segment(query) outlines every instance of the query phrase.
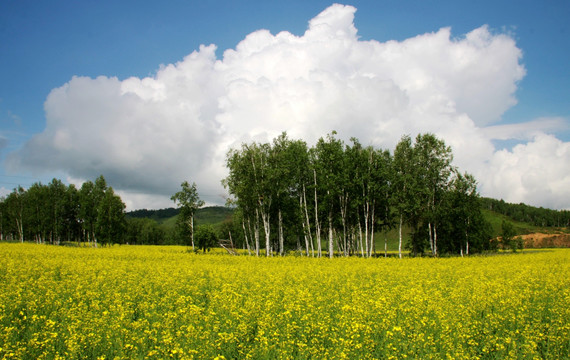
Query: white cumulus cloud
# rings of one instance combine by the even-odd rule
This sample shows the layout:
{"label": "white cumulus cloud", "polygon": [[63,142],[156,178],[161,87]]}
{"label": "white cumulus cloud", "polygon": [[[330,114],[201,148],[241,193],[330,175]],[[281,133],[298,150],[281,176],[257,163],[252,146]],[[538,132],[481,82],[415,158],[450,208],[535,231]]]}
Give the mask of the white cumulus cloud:
{"label": "white cumulus cloud", "polygon": [[[541,133],[541,127],[533,123],[531,141],[509,150],[496,151],[491,140],[521,132],[521,128],[494,128],[504,112],[516,103],[515,92],[525,73],[520,50],[510,35],[493,32],[485,25],[459,37],[452,37],[450,27],[401,41],[360,41],[354,21],[355,7],[335,4],[311,20],[302,37],[283,31],[275,35],[264,29],[247,35],[234,49],[225,50],[221,59],[215,56],[215,45],[203,46],[177,63],[160,67],[153,77],[121,79],[104,76],[96,78],[76,77],[50,93],[45,103],[46,129],[34,136],[19,150],[8,157],[8,164],[15,169],[26,168],[66,172],[72,179],[93,179],[102,173],[124,198],[130,208],[172,206],[169,198],[184,180],[196,181],[201,196],[209,203],[223,203],[223,190],[219,181],[225,176],[224,156],[230,148],[252,140],[268,141],[283,131],[312,143],[334,129],[345,140],[355,135],[363,143],[391,149],[404,133],[434,132],[453,147],[457,164],[478,177],[484,195],[548,206],[568,207],[568,193],[562,189],[568,187],[568,144]],[[546,164],[529,161],[533,156],[546,157],[557,169],[541,182],[524,175],[530,172],[540,173]]]}

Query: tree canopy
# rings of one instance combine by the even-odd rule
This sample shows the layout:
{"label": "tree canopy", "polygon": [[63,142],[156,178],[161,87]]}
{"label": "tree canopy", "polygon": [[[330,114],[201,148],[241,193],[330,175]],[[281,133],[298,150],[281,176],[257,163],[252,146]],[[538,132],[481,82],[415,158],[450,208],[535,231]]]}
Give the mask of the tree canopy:
{"label": "tree canopy", "polygon": [[374,234],[398,224],[400,236],[405,224],[411,232],[411,241],[406,245],[414,255],[424,254],[427,248],[434,257],[442,252],[464,254],[488,249],[490,234],[481,213],[475,179],[470,174],[461,174],[452,164],[453,156],[451,148],[432,134],[420,134],[413,141],[408,135],[401,138],[392,155],[388,150],[362,146],[356,138],[351,139],[351,144],[345,144],[333,131],[310,148],[303,140],[291,140],[284,132],[271,143],[250,143],[229,151],[225,160],[230,174],[222,182],[231,195],[230,203],[237,207],[244,240],[260,255],[262,236],[266,256],[277,254],[283,255],[285,251],[297,249],[308,256],[359,255],[369,257],[376,253]]}
{"label": "tree canopy", "polygon": [[22,241],[26,240],[41,243],[59,244],[63,241],[86,242],[94,246],[98,244],[123,243],[126,224],[124,214],[125,206],[120,197],[114,193],[113,188],[108,186],[103,176],[99,176],[94,183],[86,180],[79,190],[72,184],[67,186],[60,180],[55,178],[48,184],[34,183],[26,190],[19,186],[0,203],[0,235],[2,239]]}

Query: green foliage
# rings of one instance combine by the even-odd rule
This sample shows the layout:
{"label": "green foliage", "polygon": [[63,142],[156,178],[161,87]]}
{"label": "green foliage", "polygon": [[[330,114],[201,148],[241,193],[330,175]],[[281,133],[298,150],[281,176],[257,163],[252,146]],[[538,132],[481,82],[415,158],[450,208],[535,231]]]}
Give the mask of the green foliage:
{"label": "green foliage", "polygon": [[508,249],[509,247],[514,253],[517,249],[517,245],[514,239],[516,232],[512,223],[507,221],[503,221],[502,226],[502,245],[503,249]]}
{"label": "green foliage", "polygon": [[126,213],[126,216],[130,218],[145,218],[152,219],[160,223],[166,220],[179,214],[180,210],[175,208],[164,208],[166,209],[152,210],[146,209],[142,209],[131,211]]}
{"label": "green foliage", "polygon": [[195,232],[194,237],[196,242],[197,250],[200,249],[204,252],[212,247],[216,246],[218,242],[218,237],[215,230],[213,226],[208,224],[209,225],[201,225],[197,226]]}
{"label": "green foliage", "polygon": [[[374,233],[397,226],[401,230],[397,237],[409,239],[408,245],[413,254],[421,255],[428,249],[434,257],[443,252],[467,254],[491,249],[489,226],[481,214],[475,179],[470,174],[460,174],[451,164],[453,157],[450,147],[432,134],[419,134],[414,141],[405,135],[397,146],[393,156],[386,150],[364,147],[353,137],[351,145],[345,145],[333,131],[310,149],[302,142],[288,139],[285,132],[271,143],[242,144],[241,149],[230,150],[225,161],[230,175],[222,181],[232,197],[230,202],[238,207],[244,242],[255,244],[255,252],[259,255],[259,238],[265,238],[266,255],[277,250],[283,255],[284,247],[301,249],[304,241],[304,253],[320,256],[324,248],[346,256],[357,254],[370,257],[376,248]],[[322,247],[323,239],[328,239],[328,246]],[[409,228],[410,237],[401,232]]]}
{"label": "green foliage", "polygon": [[488,198],[482,198],[482,205],[485,209],[510,218],[512,222],[525,223],[528,227],[551,228],[566,228],[570,227],[570,210],[555,210],[535,207],[524,204],[517,204],[507,203],[503,200],[499,200]]}
{"label": "green foliage", "polygon": [[96,245],[98,241],[102,244],[121,243],[125,232],[124,210],[125,206],[122,201],[106,183],[104,177],[100,176],[94,183],[90,181],[85,182],[79,190],[73,185],[66,186],[61,180],[54,179],[48,184],[35,183],[26,190],[21,187],[16,188],[8,197],[1,202],[0,229],[2,239],[55,244],[72,241],[87,242]]}
{"label": "green foliage", "polygon": [[211,206],[209,207],[205,207],[197,210],[195,214],[195,221],[196,225],[205,224],[217,224],[222,222],[232,217],[233,209],[227,207],[221,206]]}
{"label": "green foliage", "polygon": [[127,229],[125,239],[126,244],[135,244],[140,245],[144,244],[149,245],[163,245],[171,243],[167,235],[167,231],[155,220],[148,218],[127,218]]}
{"label": "green foliage", "polygon": [[171,197],[171,200],[175,202],[181,210],[178,216],[177,228],[179,228],[185,225],[189,227],[192,247],[194,248],[194,215],[197,209],[203,206],[204,202],[199,197],[196,185],[194,182],[191,186],[186,180],[181,185],[182,189]]}

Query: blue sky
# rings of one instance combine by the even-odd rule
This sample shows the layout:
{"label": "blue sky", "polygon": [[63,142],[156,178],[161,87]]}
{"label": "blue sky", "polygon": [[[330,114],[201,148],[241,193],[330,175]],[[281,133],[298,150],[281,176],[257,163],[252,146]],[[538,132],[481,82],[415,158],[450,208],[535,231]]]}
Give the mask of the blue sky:
{"label": "blue sky", "polygon": [[[112,185],[133,198],[131,208],[167,205],[167,201],[145,200],[144,194],[168,198],[148,185],[131,184],[123,179],[134,174],[121,173],[109,165],[98,168],[95,161],[89,171],[82,171],[76,166],[61,162],[47,168],[24,159],[25,166],[7,166],[6,158],[21,151],[34,135],[41,134],[46,128],[44,105],[50,92],[70,82],[75,75],[94,79],[100,76],[119,79],[155,77],[162,65],[175,64],[203,45],[216,44],[216,59],[222,61],[225,49],[233,49],[250,34],[260,29],[267,29],[273,35],[285,30],[300,38],[308,28],[308,23],[333,3],[322,1],[111,1],[55,1],[1,0],[0,5],[0,125],[0,187],[9,192],[18,182],[25,186],[35,181],[47,181],[55,176],[67,181],[81,181],[93,173],[109,171]],[[352,1],[344,4],[355,6],[354,25],[358,30],[359,41],[400,42],[447,27],[451,27],[451,40],[460,40],[469,32],[486,25],[491,36],[503,34],[511,38],[522,55],[518,62],[526,71],[521,81],[513,80],[517,104],[501,111],[498,119],[477,125],[477,129],[533,122],[535,127],[559,141],[558,146],[566,151],[570,136],[570,90],[570,44],[569,38],[570,1]],[[531,196],[529,188],[502,196],[500,187],[492,187],[490,181],[481,188],[484,195],[532,203],[536,205],[563,208],[570,207],[570,200],[565,193],[551,196],[561,198],[561,202],[541,201],[542,191]],[[513,136],[496,136],[491,139],[496,154],[504,147],[515,157],[513,146],[522,143],[530,148],[538,140]],[[559,173],[558,186],[544,190],[551,193],[561,186],[570,185],[567,171]],[[217,201],[218,188],[204,186],[212,204]],[[372,143],[389,147],[394,142],[368,139]],[[467,171],[486,173],[479,167],[466,165]],[[570,167],[562,157],[553,166]],[[410,133],[424,128],[402,128]],[[490,158],[482,161],[489,163],[499,160]]]}

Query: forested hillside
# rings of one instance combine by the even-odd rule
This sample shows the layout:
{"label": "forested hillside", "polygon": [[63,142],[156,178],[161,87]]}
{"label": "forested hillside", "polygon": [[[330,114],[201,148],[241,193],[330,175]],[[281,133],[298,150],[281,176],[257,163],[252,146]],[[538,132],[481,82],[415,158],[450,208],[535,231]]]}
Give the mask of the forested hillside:
{"label": "forested hillside", "polygon": [[146,209],[142,209],[131,211],[126,213],[127,217],[132,218],[147,218],[155,220],[160,222],[178,215],[181,210],[174,208],[164,208],[166,209],[152,210]]}
{"label": "forested hillside", "polygon": [[508,217],[513,221],[524,222],[540,227],[570,227],[570,210],[565,210],[560,211],[539,207],[535,207],[520,203],[518,204],[508,203],[503,200],[498,200],[490,198],[481,198],[481,204],[483,208]]}

